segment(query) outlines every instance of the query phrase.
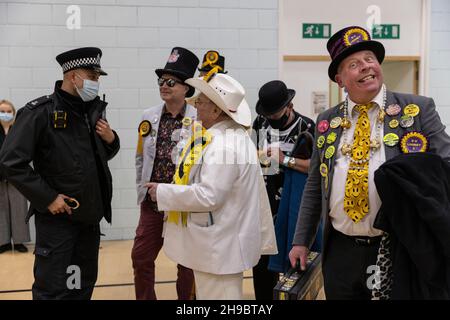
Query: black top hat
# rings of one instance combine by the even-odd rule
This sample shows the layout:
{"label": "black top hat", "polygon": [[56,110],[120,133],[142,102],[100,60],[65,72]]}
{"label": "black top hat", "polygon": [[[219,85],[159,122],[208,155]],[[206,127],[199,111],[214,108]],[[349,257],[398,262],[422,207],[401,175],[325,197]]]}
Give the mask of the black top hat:
{"label": "black top hat", "polygon": [[107,75],[107,73],[102,70],[100,64],[100,60],[102,56],[102,52],[99,48],[93,47],[85,47],[72,50],[59,54],[56,58],[57,61],[61,66],[63,70],[63,74],[71,70],[82,68],[87,69],[91,69],[98,72],[102,75]]}
{"label": "black top hat", "polygon": [[369,33],[364,29],[358,26],[351,26],[340,30],[333,35],[327,42],[327,49],[332,60],[328,70],[329,78],[333,81],[335,81],[335,77],[340,63],[348,56],[356,52],[364,50],[370,50],[375,54],[379,63],[382,63],[385,55],[385,51],[384,47],[380,42],[372,40]]}
{"label": "black top hat", "polygon": [[256,105],[256,112],[264,116],[269,116],[276,113],[289,104],[295,95],[295,90],[291,89],[288,89],[284,82],[278,80],[274,80],[265,84],[260,88],[259,93],[259,99]]}
{"label": "black top hat", "polygon": [[227,73],[224,69],[225,61],[225,57],[220,55],[218,51],[210,50],[205,53],[201,67],[197,69],[201,72],[209,72],[213,67],[218,66],[219,68],[218,73]]}
{"label": "black top hat", "polygon": [[[173,75],[177,77],[184,82],[186,80],[193,77],[195,73],[197,67],[199,63],[199,60],[195,54],[188,50],[184,48],[180,47],[176,47],[172,49],[172,50],[164,69],[156,69],[155,72],[160,78],[162,74],[169,74]],[[189,90],[186,95],[186,97],[190,97],[194,94],[195,90],[193,87],[189,86]]]}

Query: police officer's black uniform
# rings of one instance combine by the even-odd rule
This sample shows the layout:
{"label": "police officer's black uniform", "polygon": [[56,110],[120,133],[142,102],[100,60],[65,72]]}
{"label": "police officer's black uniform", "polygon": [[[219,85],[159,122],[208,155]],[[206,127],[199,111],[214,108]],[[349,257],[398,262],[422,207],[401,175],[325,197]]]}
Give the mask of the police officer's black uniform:
{"label": "police officer's black uniform", "polygon": [[[95,132],[95,126],[107,104],[97,97],[89,103],[60,89],[62,81],[57,81],[54,94],[34,100],[18,111],[15,124],[11,129],[0,153],[0,163],[8,180],[31,202],[28,218],[35,213],[36,237],[33,294],[33,299],[90,299],[97,278],[98,262],[98,253],[100,237],[99,222],[103,217],[111,223],[112,178],[107,162],[116,155],[121,145],[116,132],[114,141],[108,146]],[[74,49],[66,55],[62,55],[62,62],[73,62],[66,71],[77,68],[99,68],[101,49],[93,48]],[[46,209],[57,197],[59,193],[76,199],[79,203],[79,208],[72,211],[72,216],[66,213],[53,215]],[[77,282],[70,277],[78,272],[68,266],[80,267],[81,287],[73,289]],[[96,58],[89,60],[90,55]]]}

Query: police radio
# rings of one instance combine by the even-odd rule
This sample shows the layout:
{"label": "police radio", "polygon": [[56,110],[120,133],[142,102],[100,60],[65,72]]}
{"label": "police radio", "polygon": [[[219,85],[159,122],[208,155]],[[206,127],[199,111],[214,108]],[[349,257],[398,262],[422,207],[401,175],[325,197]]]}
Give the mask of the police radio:
{"label": "police radio", "polygon": [[[106,121],[106,107],[105,107],[102,112],[101,115],[101,119]],[[105,94],[103,94],[102,99],[104,103],[106,103],[105,100]]]}

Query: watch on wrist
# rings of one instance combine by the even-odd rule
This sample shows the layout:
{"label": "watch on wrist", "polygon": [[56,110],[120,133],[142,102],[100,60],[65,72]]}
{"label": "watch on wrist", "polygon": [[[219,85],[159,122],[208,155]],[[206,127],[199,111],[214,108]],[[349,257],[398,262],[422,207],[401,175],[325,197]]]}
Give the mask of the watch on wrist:
{"label": "watch on wrist", "polygon": [[290,157],[288,163],[288,167],[290,168],[294,168],[295,166],[295,159],[294,157]]}

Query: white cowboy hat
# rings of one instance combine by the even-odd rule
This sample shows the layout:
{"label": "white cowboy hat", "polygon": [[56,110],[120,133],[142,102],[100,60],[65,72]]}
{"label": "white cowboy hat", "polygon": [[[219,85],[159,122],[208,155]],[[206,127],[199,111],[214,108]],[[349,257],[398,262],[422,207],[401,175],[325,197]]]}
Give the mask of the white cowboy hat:
{"label": "white cowboy hat", "polygon": [[231,118],[237,123],[246,127],[251,126],[251,112],[248,104],[245,99],[245,91],[241,84],[227,74],[218,73],[212,76],[208,82],[203,79],[203,77],[186,79],[185,83],[195,88],[206,96],[212,101]]}

